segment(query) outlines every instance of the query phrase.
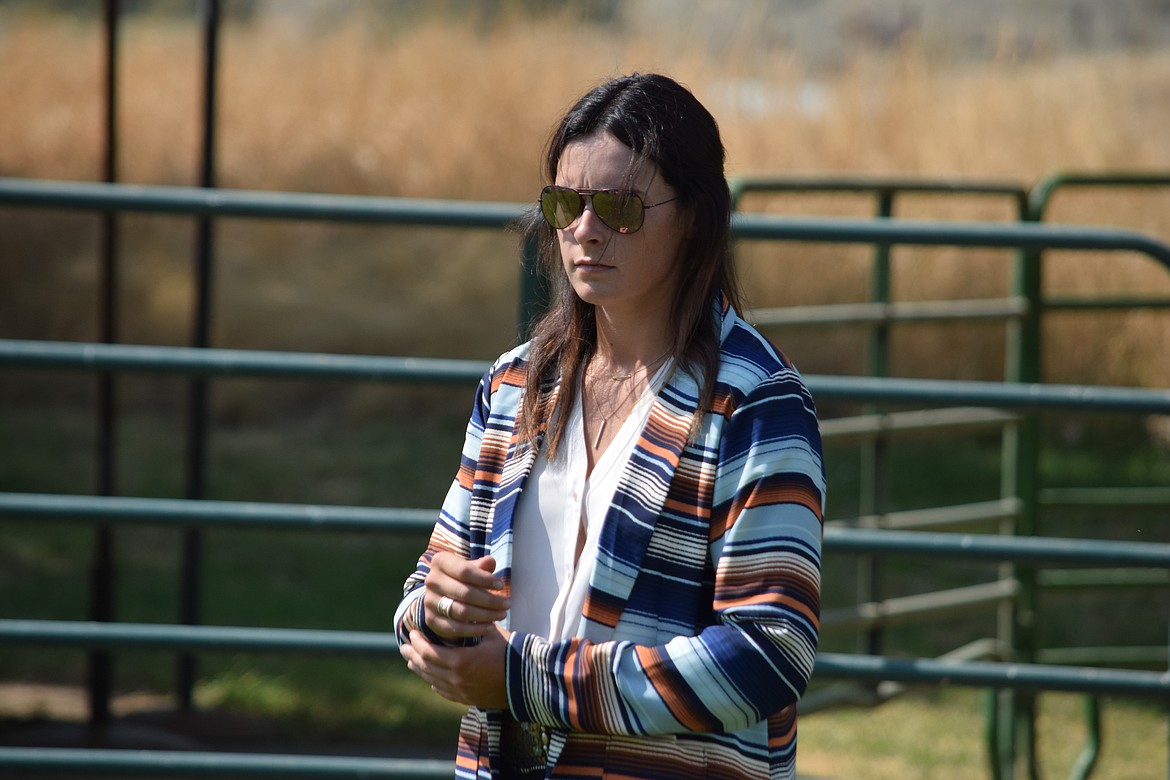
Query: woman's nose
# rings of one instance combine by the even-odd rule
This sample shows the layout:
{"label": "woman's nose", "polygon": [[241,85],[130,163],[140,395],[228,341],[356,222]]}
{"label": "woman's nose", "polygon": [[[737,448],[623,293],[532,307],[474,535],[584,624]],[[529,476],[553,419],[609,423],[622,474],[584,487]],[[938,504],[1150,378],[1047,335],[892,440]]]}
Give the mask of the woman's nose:
{"label": "woman's nose", "polygon": [[592,199],[587,199],[582,212],[572,230],[582,244],[587,240],[600,240],[605,229],[604,224],[597,215],[593,208]]}

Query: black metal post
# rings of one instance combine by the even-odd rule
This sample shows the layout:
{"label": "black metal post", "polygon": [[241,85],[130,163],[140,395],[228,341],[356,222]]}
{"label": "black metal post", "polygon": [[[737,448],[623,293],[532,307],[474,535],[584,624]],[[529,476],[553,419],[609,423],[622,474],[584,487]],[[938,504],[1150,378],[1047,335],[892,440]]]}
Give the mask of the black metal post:
{"label": "black metal post", "polygon": [[[96,493],[104,497],[116,494],[116,443],[115,439],[116,389],[114,373],[102,372],[97,376],[96,399]],[[99,342],[117,343],[117,218],[112,212],[101,216],[99,244],[99,283],[97,311]],[[105,55],[104,60],[105,88],[103,180],[111,183],[117,180],[117,128],[116,124],[118,0],[104,0]],[[114,582],[115,574],[113,529],[108,523],[101,523],[96,528],[90,574],[90,617],[92,621],[107,622],[114,620]],[[103,728],[110,721],[110,703],[112,688],[112,656],[108,650],[94,650],[87,655],[87,682],[90,727]]]}
{"label": "black metal post", "polygon": [[[201,7],[204,56],[200,186],[210,188],[215,186],[216,85],[220,0],[204,0]],[[186,498],[199,499],[205,498],[207,426],[209,388],[206,378],[193,378],[189,386],[187,427]],[[200,217],[196,224],[195,269],[195,297],[191,344],[201,348],[210,346],[210,328],[213,286],[213,225],[210,217]],[[202,562],[202,533],[196,528],[189,528],[184,535],[181,570],[180,623],[194,625],[201,621],[200,578]],[[177,663],[177,691],[179,706],[186,711],[192,708],[196,672],[194,655],[180,654]]]}

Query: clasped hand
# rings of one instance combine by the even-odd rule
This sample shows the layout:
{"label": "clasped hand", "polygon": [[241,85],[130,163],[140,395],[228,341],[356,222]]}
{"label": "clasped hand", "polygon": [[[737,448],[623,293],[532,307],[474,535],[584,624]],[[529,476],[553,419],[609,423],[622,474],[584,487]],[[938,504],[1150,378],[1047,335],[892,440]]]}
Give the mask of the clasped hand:
{"label": "clasped hand", "polygon": [[478,638],[477,644],[465,647],[448,647],[432,643],[418,629],[410,633],[409,641],[400,650],[410,670],[430,685],[435,692],[447,699],[465,705],[492,708],[507,708],[505,663],[509,633],[495,624],[505,618],[511,602],[500,592],[504,584],[494,576],[495,561],[491,556],[469,561],[445,551],[433,555],[423,598],[426,625],[436,634],[446,639]]}

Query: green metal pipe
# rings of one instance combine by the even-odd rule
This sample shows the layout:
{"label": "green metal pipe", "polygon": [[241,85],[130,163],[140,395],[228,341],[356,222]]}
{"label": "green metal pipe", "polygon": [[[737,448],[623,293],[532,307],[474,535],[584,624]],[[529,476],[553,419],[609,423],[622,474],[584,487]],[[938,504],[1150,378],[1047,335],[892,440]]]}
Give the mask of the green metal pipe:
{"label": "green metal pipe", "polygon": [[398,644],[392,632],[192,625],[73,621],[21,620],[0,619],[0,639],[7,643],[62,647],[134,648],[151,650],[236,651],[311,653],[352,655],[397,656]]}
{"label": "green metal pipe", "polygon": [[1039,572],[1038,583],[1046,589],[1085,589],[1090,590],[1132,588],[1146,588],[1170,586],[1170,571],[1156,569],[1104,570],[1095,569],[1091,570],[1052,570]]}
{"label": "green metal pipe", "polygon": [[750,312],[751,321],[760,326],[846,326],[886,324],[896,322],[932,323],[965,320],[1000,320],[1023,316],[1027,303],[1022,299],[975,299],[971,300],[950,300],[813,305],[755,309]]}
{"label": "green metal pipe", "polygon": [[10,206],[112,212],[135,212],[266,219],[310,220],[468,228],[502,228],[525,214],[526,207],[521,204],[451,200],[435,200],[346,195],[222,189],[151,185],[110,184],[0,178],[0,203]]}
{"label": "green metal pipe", "polygon": [[888,597],[878,602],[859,603],[849,606],[822,610],[820,618],[821,636],[831,633],[918,623],[942,619],[950,619],[994,606],[1015,596],[1015,582],[1010,580],[1005,580],[900,597]]}
{"label": "green metal pipe", "polygon": [[1118,172],[1101,174],[1082,172],[1056,172],[1045,177],[1031,187],[1027,197],[1029,218],[1039,221],[1043,219],[1052,198],[1058,190],[1069,187],[1107,187],[1111,188],[1128,187],[1138,188],[1170,186],[1170,175],[1162,173],[1128,172]]}
{"label": "green metal pipe", "polygon": [[912,659],[819,652],[814,673],[838,679],[928,683],[1033,691],[1044,690],[1089,693],[1099,692],[1170,700],[1170,672],[1068,667],[1014,663],[974,661],[951,661],[940,659]]}
{"label": "green metal pipe", "polygon": [[1087,735],[1086,745],[1078,757],[1070,774],[1070,780],[1085,780],[1091,775],[1100,755],[1102,740],[1101,720],[1099,699],[1095,696],[1085,696],[1082,706]]}
{"label": "green metal pipe", "polygon": [[1056,296],[1044,299],[1044,306],[1046,310],[1055,311],[1101,311],[1122,310],[1126,312],[1143,309],[1163,309],[1170,308],[1170,298],[1134,297],[1100,298],[1090,298],[1066,296]]}
{"label": "green metal pipe", "polygon": [[880,400],[898,403],[916,402],[934,406],[972,405],[1016,409],[1047,410],[1068,410],[1162,414],[1170,413],[1170,390],[1156,390],[1047,384],[1005,384],[989,382],[826,376],[810,375],[804,378],[813,395],[843,400],[871,401]]}
{"label": "green metal pipe", "polygon": [[925,561],[943,558],[959,558],[970,561],[1013,561],[1032,564],[1051,563],[1070,565],[1097,565],[1170,568],[1170,544],[1159,543],[976,534],[938,533],[854,528],[848,529],[826,527],[824,531],[824,546],[827,551],[852,554],[880,553],[922,556]]}
{"label": "green metal pipe", "polygon": [[0,493],[0,518],[27,519],[86,520],[125,524],[192,525],[219,527],[252,527],[339,531],[430,532],[438,516],[438,510],[421,509],[285,504],[252,502],[20,493]]}
{"label": "green metal pipe", "polygon": [[0,363],[18,367],[189,374],[209,376],[345,379],[403,382],[476,383],[490,366],[488,361],[426,358],[373,356],[211,348],[166,347],[117,344],[96,344],[44,341],[0,340]]}
{"label": "green metal pipe", "polygon": [[1142,667],[1146,668],[1166,666],[1168,659],[1168,650],[1166,646],[1154,645],[1141,646],[1132,645],[1128,646],[1093,647],[1089,646],[1041,649],[1036,660],[1041,663],[1068,666],[1123,667]]}
{"label": "green metal pipe", "polygon": [[[1040,502],[1046,506],[1107,506],[1111,507],[1164,506],[1170,508],[1170,487],[1152,487],[1097,488],[1047,488],[1040,491]],[[1164,515],[1162,519],[1170,519]]]}
{"label": "green metal pipe", "polygon": [[1011,413],[977,407],[954,407],[831,418],[820,420],[821,435],[824,441],[836,441],[872,437],[879,434],[897,434],[901,437],[970,430],[1002,429],[1003,426],[1016,420],[1017,416]]}
{"label": "green metal pipe", "polygon": [[[357,530],[428,531],[433,525],[437,513],[431,510],[387,509],[142,498],[13,493],[0,493],[0,518],[23,518],[86,519],[128,523],[192,523]],[[1014,560],[1020,562],[1170,568],[1170,544],[1159,543],[926,532],[830,527],[824,529],[824,544],[827,551],[851,554],[904,554],[984,560]]]}
{"label": "green metal pipe", "polygon": [[1022,211],[1027,202],[1027,190],[1022,185],[1010,182],[937,180],[890,177],[856,177],[765,175],[733,177],[729,182],[735,208],[746,193],[813,192],[898,193],[991,196],[1007,196],[1016,202],[1018,212]]}
{"label": "green metal pipe", "polygon": [[[240,350],[98,344],[0,339],[0,365],[62,369],[104,370],[213,375],[315,378],[460,383],[477,381],[490,364],[480,361]],[[922,403],[939,406],[968,405],[1023,409],[1050,409],[1157,414],[1170,414],[1170,390],[1034,384],[808,375],[805,381],[814,394],[827,398],[900,403]]]}
{"label": "green metal pipe", "polygon": [[[246,218],[318,220],[474,228],[503,228],[530,210],[526,204],[278,192],[16,179],[0,177],[0,204],[19,207],[74,209],[103,212],[163,213]],[[825,218],[785,218],[737,213],[732,216],[732,233],[734,238],[828,242],[832,243],[899,244],[1081,250],[1128,250],[1146,253],[1170,269],[1170,246],[1137,232],[1117,228],[1058,226],[1039,224],[1006,224]]]}
{"label": "green metal pipe", "polygon": [[0,772],[13,772],[46,774],[189,777],[218,776],[321,778],[368,778],[412,780],[449,779],[454,775],[453,762],[424,759],[348,757],[312,755],[253,754],[220,752],[107,749],[0,747]]}
{"label": "green metal pipe", "polygon": [[995,689],[988,689],[983,692],[984,718],[984,730],[983,734],[985,749],[988,760],[988,767],[990,780],[1002,780],[1004,759],[1002,752],[1005,747],[999,733],[1002,719],[999,704],[1002,691]]}
{"label": "green metal pipe", "polygon": [[834,243],[891,244],[1004,248],[1088,250],[1126,250],[1145,253],[1170,270],[1170,246],[1136,231],[1114,228],[1026,223],[1005,224],[900,220],[866,220],[831,218],[795,218],[740,214],[732,216],[732,232],[736,238],[748,240],[781,240]]}
{"label": "green metal pipe", "polygon": [[826,524],[826,528],[880,528],[890,530],[922,530],[959,526],[981,526],[1015,517],[1021,508],[1019,502],[1011,498],[913,510],[904,510],[884,513],[879,517],[863,517],[830,521]]}
{"label": "green metal pipe", "polygon": [[[207,651],[314,652],[383,656],[397,652],[397,644],[391,632],[327,631],[323,630],[18,620],[0,619],[0,640],[12,643],[65,647],[115,647],[163,650],[182,648]],[[1170,699],[1170,672],[1115,669],[1077,668],[1024,664],[933,659],[899,659],[855,654],[819,653],[814,673],[831,678],[877,681],[889,681],[1032,690],[1051,690]]]}

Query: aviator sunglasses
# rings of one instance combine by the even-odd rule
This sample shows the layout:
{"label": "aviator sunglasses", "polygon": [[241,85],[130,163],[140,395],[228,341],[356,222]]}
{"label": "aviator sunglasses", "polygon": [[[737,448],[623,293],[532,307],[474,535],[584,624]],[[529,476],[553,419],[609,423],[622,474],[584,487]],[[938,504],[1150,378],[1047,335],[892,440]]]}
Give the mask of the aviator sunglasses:
{"label": "aviator sunglasses", "polygon": [[554,228],[565,229],[578,219],[584,211],[586,198],[590,199],[594,213],[609,228],[621,234],[630,234],[638,231],[643,225],[645,210],[677,200],[677,196],[657,203],[647,205],[637,193],[624,190],[606,189],[580,189],[550,185],[542,189],[539,201],[541,211],[546,221]]}

